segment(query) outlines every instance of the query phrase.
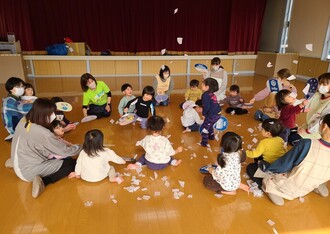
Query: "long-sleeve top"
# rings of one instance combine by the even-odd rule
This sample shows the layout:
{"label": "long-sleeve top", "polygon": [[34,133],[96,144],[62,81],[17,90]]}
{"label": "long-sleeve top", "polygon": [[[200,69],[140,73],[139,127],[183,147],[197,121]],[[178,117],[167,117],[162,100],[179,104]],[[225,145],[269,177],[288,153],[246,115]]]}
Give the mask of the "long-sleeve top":
{"label": "long-sleeve top", "polygon": [[280,137],[272,137],[270,138],[266,138],[260,141],[255,150],[246,150],[246,156],[252,158],[256,158],[262,156],[265,161],[271,163],[273,162],[280,157],[285,154],[285,150],[283,146],[284,142],[282,138]]}
{"label": "long-sleeve top", "polygon": [[201,89],[197,88],[196,90],[191,90],[190,88],[186,90],[185,95],[185,99],[186,101],[190,100],[196,102],[199,98],[200,100],[203,93]]}
{"label": "long-sleeve top", "polygon": [[[225,104],[226,102],[229,106],[230,107],[236,108],[241,107],[244,103],[244,101],[241,95],[237,94],[236,96],[230,96],[230,95],[228,96],[224,99],[219,102],[221,104]],[[241,100],[243,101],[240,101]]]}
{"label": "long-sleeve top", "polygon": [[81,145],[74,145],[68,146],[51,132],[49,129],[43,127],[43,126],[32,123],[27,123],[25,118],[22,118],[16,128],[11,147],[11,157],[14,163],[14,171],[19,178],[25,181],[31,182],[35,176],[39,175],[43,177],[53,174],[59,170],[63,163],[63,160],[56,159],[54,160],[48,158],[49,154],[60,155],[66,157],[78,155],[81,150]]}
{"label": "long-sleeve top", "polygon": [[145,157],[148,161],[153,163],[160,164],[164,164],[169,162],[171,158],[175,153],[175,151],[172,146],[170,142],[166,137],[159,135],[160,136],[147,135],[146,137],[136,143],[136,146],[142,146],[146,152]]}
{"label": "long-sleeve top", "polygon": [[183,116],[181,116],[181,122],[184,127],[188,127],[191,126],[196,123],[199,125],[200,125],[204,122],[203,121],[200,117],[196,110],[193,108],[189,108],[185,110],[184,109]]}
{"label": "long-sleeve top", "polygon": [[241,171],[241,159],[239,153],[240,152],[234,152],[232,153],[223,153],[225,158],[226,164],[224,168],[222,168],[218,165],[216,169],[212,171],[212,175],[213,179],[217,181],[225,191],[233,191],[239,188],[241,181],[240,173]]}
{"label": "long-sleeve top", "polygon": [[[256,94],[255,93],[254,97],[256,101],[260,101],[267,97],[270,93],[270,92],[267,87],[266,88],[260,91]],[[282,89],[291,91],[292,92],[297,93],[297,91],[296,87],[290,84],[289,86],[282,86]]]}
{"label": "long-sleeve top", "polygon": [[[128,102],[134,99],[136,97],[133,95],[129,96],[129,97],[125,95],[120,101],[118,107],[118,111],[120,115],[123,115],[124,114],[124,110]],[[133,113],[135,109],[135,105],[131,105],[128,110],[127,113]]]}
{"label": "long-sleeve top", "polygon": [[86,107],[90,104],[98,105],[100,106],[106,104],[108,101],[108,97],[111,97],[111,92],[109,88],[105,82],[101,81],[97,81],[97,85],[95,89],[93,90],[92,91],[89,87],[87,91],[83,93],[83,107]]}
{"label": "long-sleeve top", "polygon": [[202,114],[206,117],[207,116],[212,116],[220,114],[221,108],[214,93],[212,93],[207,91],[205,92],[204,92],[202,96],[203,110]]}
{"label": "long-sleeve top", "polygon": [[3,99],[2,108],[2,116],[5,127],[9,134],[14,134],[15,130],[14,131],[13,121],[13,117],[17,117],[18,119],[19,120],[28,113],[31,108],[32,108],[32,103],[28,103],[24,104],[25,103],[21,102],[19,97],[10,94],[5,98]]}
{"label": "long-sleeve top", "polygon": [[225,94],[227,86],[228,80],[227,73],[223,68],[219,68],[219,69],[215,71],[211,71],[209,70],[207,74],[204,78],[208,78],[209,77],[213,78],[218,82],[219,90],[216,92],[215,93],[216,96],[218,101],[219,101],[225,98],[226,97]]}
{"label": "long-sleeve top", "polygon": [[[164,81],[157,75],[154,79],[153,82],[153,87],[155,91],[156,89],[156,95],[161,94],[165,94],[169,96],[172,92],[174,87],[174,82],[173,78],[169,77]],[[168,81],[168,85],[167,83]]]}
{"label": "long-sleeve top", "polygon": [[152,116],[155,116],[156,114],[154,106],[152,100],[148,101],[144,101],[142,96],[138,97],[137,97],[127,103],[125,108],[129,108],[131,105],[135,105],[136,113],[136,115],[142,118],[148,118],[149,113],[149,109]]}
{"label": "long-sleeve top", "polygon": [[113,151],[107,148],[104,148],[104,151],[99,151],[97,152],[97,156],[92,157],[88,156],[84,150],[81,151],[77,160],[75,171],[76,175],[80,175],[83,180],[90,182],[97,182],[102,180],[107,177],[110,169],[109,161],[113,162],[117,164],[125,164],[125,160],[121,157],[119,156]]}
{"label": "long-sleeve top", "polygon": [[279,119],[283,125],[285,127],[290,129],[296,127],[295,122],[296,124],[296,114],[297,114],[301,113],[302,109],[299,105],[296,106],[290,105],[289,104],[282,107]]}

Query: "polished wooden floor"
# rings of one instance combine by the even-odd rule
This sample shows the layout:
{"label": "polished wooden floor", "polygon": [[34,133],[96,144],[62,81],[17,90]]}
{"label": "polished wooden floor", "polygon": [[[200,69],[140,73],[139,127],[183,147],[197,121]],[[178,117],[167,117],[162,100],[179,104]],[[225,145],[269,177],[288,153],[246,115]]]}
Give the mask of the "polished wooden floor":
{"label": "polished wooden floor", "polygon": [[[111,183],[106,180],[96,183],[89,183],[81,180],[65,178],[58,182],[48,186],[43,194],[38,199],[33,199],[31,195],[31,184],[21,181],[15,174],[13,170],[4,167],[5,160],[10,156],[10,143],[1,140],[0,171],[0,233],[176,233],[275,233],[330,233],[330,197],[323,198],[313,192],[304,198],[304,203],[297,199],[293,201],[287,201],[283,207],[274,206],[266,196],[258,198],[239,190],[236,196],[215,197],[213,192],[205,189],[202,184],[203,175],[197,170],[203,165],[215,162],[219,147],[219,141],[211,141],[212,152],[196,144],[200,141],[199,133],[190,133],[182,134],[182,129],[179,120],[182,112],[177,106],[183,99],[183,95],[175,94],[172,98],[169,107],[157,107],[157,114],[170,120],[162,135],[171,135],[170,140],[175,148],[183,144],[185,150],[176,156],[184,161],[179,167],[169,167],[161,171],[157,171],[157,180],[153,171],[143,167],[144,177],[136,177],[141,180],[139,191],[130,194],[124,187],[131,186],[131,177],[137,173],[124,177],[125,181],[120,185]],[[135,146],[136,141],[144,137],[148,133],[137,125],[120,126],[109,122],[112,118],[115,122],[119,118],[115,110],[110,118],[79,124],[76,130],[67,134],[64,138],[74,143],[82,143],[85,131],[96,128],[101,129],[105,135],[105,143],[119,155],[132,157],[136,154],[140,155],[144,151],[139,147]],[[233,131],[243,136],[244,147],[252,143],[253,136],[261,140],[261,135],[251,136],[247,129],[257,127],[259,123],[253,119],[253,112],[260,103],[245,116],[236,116],[226,115],[230,123],[228,130]],[[74,110],[66,116],[73,121],[78,121],[82,118],[80,97],[63,97],[67,101],[73,104]],[[172,189],[180,189],[184,194],[178,199],[174,199]],[[264,82],[254,82],[254,90],[258,91],[263,86]],[[6,135],[4,128],[0,128],[0,139],[4,139]],[[115,166],[120,173],[127,173],[123,166]],[[242,94],[248,100],[253,96],[252,92]],[[113,102],[115,107],[121,97],[115,95]],[[150,196],[150,200],[136,200],[144,195]],[[164,186],[163,176],[167,176],[169,187]],[[300,115],[297,122],[301,124],[305,117]],[[275,223],[272,227],[266,222],[271,219]],[[300,91],[303,83],[296,82],[297,87]],[[185,181],[184,188],[180,186],[179,181]],[[246,164],[243,164],[242,175],[245,171]],[[159,196],[155,196],[155,192],[159,192]],[[196,153],[196,158],[190,156]],[[93,203],[90,207],[85,205]],[[242,178],[243,183],[247,180]],[[192,198],[187,197],[192,194]]]}

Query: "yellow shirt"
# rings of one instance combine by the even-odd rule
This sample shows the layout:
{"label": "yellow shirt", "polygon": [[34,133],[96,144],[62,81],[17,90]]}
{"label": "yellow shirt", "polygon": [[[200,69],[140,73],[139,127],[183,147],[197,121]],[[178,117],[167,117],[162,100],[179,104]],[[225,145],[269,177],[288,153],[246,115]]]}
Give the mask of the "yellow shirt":
{"label": "yellow shirt", "polygon": [[201,89],[197,88],[196,90],[187,89],[185,93],[185,97],[186,101],[190,100],[195,102],[199,99],[201,99],[202,93],[203,93]]}
{"label": "yellow shirt", "polygon": [[260,156],[263,156],[264,160],[270,163],[274,162],[277,159],[282,156],[283,156],[286,151],[283,147],[283,143],[284,143],[283,139],[280,137],[270,137],[272,138],[267,138],[260,141],[260,142],[255,150],[248,150],[246,151],[247,157],[254,158],[256,158]]}

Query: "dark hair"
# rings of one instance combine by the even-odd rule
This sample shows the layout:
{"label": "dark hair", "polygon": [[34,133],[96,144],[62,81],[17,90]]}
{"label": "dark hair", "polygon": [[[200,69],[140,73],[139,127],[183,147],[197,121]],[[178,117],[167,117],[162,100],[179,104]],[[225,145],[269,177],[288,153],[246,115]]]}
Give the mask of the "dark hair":
{"label": "dark hair", "polygon": [[203,107],[202,101],[203,100],[199,99],[197,100],[196,100],[195,104],[200,107]]}
{"label": "dark hair", "polygon": [[104,136],[102,132],[103,131],[96,129],[88,131],[85,135],[85,138],[83,146],[83,149],[85,152],[89,157],[93,157],[98,156],[97,153],[99,151],[104,151],[103,140]]}
{"label": "dark hair", "polygon": [[283,90],[285,89],[281,90],[277,93],[276,93],[275,97],[277,106],[280,111],[284,106],[288,105],[287,104],[284,100],[286,96],[290,95],[291,91],[287,90]]}
{"label": "dark hair", "polygon": [[97,86],[97,82],[93,75],[90,74],[90,73],[86,73],[82,75],[81,78],[80,82],[82,90],[85,92],[89,89],[88,88],[87,83],[89,79],[91,79],[95,81],[95,82]]}
{"label": "dark hair", "polygon": [[170,69],[167,65],[163,65],[160,70],[159,73],[160,78],[163,80],[165,80],[163,74],[165,72],[169,72],[169,76],[170,74]]}
{"label": "dark hair", "polygon": [[231,153],[239,151],[241,148],[242,150],[242,138],[237,134],[233,132],[226,132],[223,136],[220,143],[220,147],[224,148],[223,149],[223,153],[220,153],[217,158],[217,161],[221,168],[223,168],[227,165],[226,164],[224,153]]}
{"label": "dark hair", "polygon": [[211,61],[211,65],[220,65],[220,68],[224,69],[222,68],[224,67],[219,64],[221,63],[221,59],[218,57],[214,57]]}
{"label": "dark hair", "polygon": [[33,90],[33,94],[35,97],[36,93],[35,90],[32,84],[28,83],[25,83],[25,89],[30,88]]}
{"label": "dark hair", "polygon": [[236,91],[238,94],[240,91],[240,89],[238,85],[231,85],[230,87],[230,91]]}
{"label": "dark hair", "polygon": [[195,79],[194,79],[190,81],[190,87],[198,87],[199,85],[199,81]]}
{"label": "dark hair", "polygon": [[21,84],[24,85],[25,85],[25,82],[21,79],[16,77],[12,77],[8,79],[5,84],[5,87],[8,93],[11,93],[11,90],[15,87]]}
{"label": "dark hair", "polygon": [[56,111],[56,105],[46,98],[37,98],[33,104],[31,109],[26,116],[26,118],[27,122],[31,122],[35,124],[40,125],[48,129],[50,129],[51,124],[49,123],[49,119],[51,114]]}
{"label": "dark hair", "polygon": [[64,102],[64,100],[60,97],[53,97],[49,100],[53,103],[56,104],[58,102]]}
{"label": "dark hair", "polygon": [[218,91],[219,89],[218,82],[213,78],[207,78],[203,80],[204,85],[209,87],[209,90],[208,91],[213,93]]}
{"label": "dark hair", "polygon": [[290,77],[291,75],[290,70],[286,68],[282,69],[280,69],[277,73],[278,77],[282,78],[281,79]]}
{"label": "dark hair", "polygon": [[146,86],[143,88],[142,95],[143,97],[145,93],[146,94],[152,95],[153,98],[155,94],[155,91],[153,87],[151,86]]}
{"label": "dark hair", "polygon": [[284,128],[281,124],[279,120],[274,118],[268,118],[270,119],[265,119],[262,123],[261,127],[267,132],[270,132],[273,138],[274,137],[278,136],[283,132]]}
{"label": "dark hair", "polygon": [[322,123],[326,124],[330,129],[330,114],[328,114],[324,115],[322,118],[321,117]]}
{"label": "dark hair", "polygon": [[124,91],[129,87],[132,89],[132,86],[130,84],[126,83],[122,85],[121,88],[122,93]]}
{"label": "dark hair", "polygon": [[54,129],[59,126],[62,127],[63,127],[60,121],[55,119],[55,121],[54,119],[51,123],[51,127],[50,129],[53,133],[54,131]]}
{"label": "dark hair", "polygon": [[319,84],[330,84],[330,73],[325,73],[321,75],[320,75],[318,79]]}
{"label": "dark hair", "polygon": [[152,116],[148,118],[147,122],[146,126],[147,124],[147,129],[151,131],[156,132],[162,131],[165,125],[165,122],[163,118],[159,116]]}

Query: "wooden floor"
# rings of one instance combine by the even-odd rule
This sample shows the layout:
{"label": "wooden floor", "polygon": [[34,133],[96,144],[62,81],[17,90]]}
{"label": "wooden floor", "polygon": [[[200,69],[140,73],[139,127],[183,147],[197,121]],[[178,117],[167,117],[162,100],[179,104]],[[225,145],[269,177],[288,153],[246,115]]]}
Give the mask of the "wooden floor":
{"label": "wooden floor", "polygon": [[[121,185],[111,183],[106,180],[96,183],[89,183],[81,180],[65,178],[58,182],[48,186],[43,194],[38,199],[33,199],[31,195],[31,184],[21,181],[15,174],[13,170],[4,167],[4,163],[10,154],[10,143],[1,140],[0,173],[0,233],[176,233],[274,233],[273,227],[278,233],[330,233],[330,197],[323,198],[313,192],[304,198],[304,203],[297,199],[293,201],[286,201],[283,207],[274,206],[266,196],[259,199],[240,190],[236,196],[224,196],[220,198],[215,197],[214,193],[204,188],[202,184],[203,175],[197,170],[203,165],[215,162],[219,147],[219,141],[210,141],[212,152],[196,144],[200,141],[199,133],[190,133],[182,134],[182,128],[179,120],[182,112],[177,105],[183,100],[183,96],[176,94],[171,99],[169,107],[157,107],[157,114],[170,120],[162,135],[172,135],[169,139],[177,147],[182,144],[186,150],[176,156],[184,161],[179,167],[169,167],[161,171],[157,171],[157,180],[153,171],[143,167],[144,177],[136,177],[141,180],[140,189],[131,194],[123,188],[130,186],[132,177],[135,173],[124,177],[125,181]],[[82,143],[85,131],[96,128],[102,130],[105,135],[105,143],[119,155],[132,157],[136,154],[140,155],[144,152],[141,147],[136,147],[135,143],[148,133],[144,130],[140,129],[138,125],[121,126],[108,122],[112,119],[116,121],[119,117],[115,109],[110,118],[79,124],[76,130],[67,134],[64,138],[74,143]],[[253,136],[246,129],[250,127],[254,129],[260,124],[252,118],[255,109],[251,109],[250,114],[243,116],[236,116],[226,115],[230,123],[228,130],[234,131],[244,137],[244,147],[252,143]],[[74,110],[66,116],[72,121],[78,121],[82,118],[80,97],[63,97],[67,101],[73,104]],[[180,189],[184,194],[178,200],[174,199],[172,189]],[[263,86],[264,82],[255,82],[254,89],[258,91]],[[0,140],[7,135],[3,127],[0,127]],[[113,98],[114,108],[119,103],[120,95]],[[127,173],[122,166],[115,166],[120,173]],[[136,200],[144,195],[151,196],[149,200]],[[242,93],[247,100],[252,97],[252,93]],[[162,177],[166,176],[170,186],[166,187]],[[271,219],[275,223],[272,227],[266,222]],[[304,116],[300,116],[297,123],[302,123]],[[180,186],[179,181],[185,181],[184,188]],[[297,83],[299,91],[304,84]],[[246,164],[243,164],[242,173],[245,173]],[[193,153],[197,154],[197,158],[190,158]],[[254,136],[260,140],[262,135]],[[155,196],[155,192],[159,192],[160,196]],[[242,178],[243,183],[247,180]],[[192,194],[192,198],[187,197]]]}

